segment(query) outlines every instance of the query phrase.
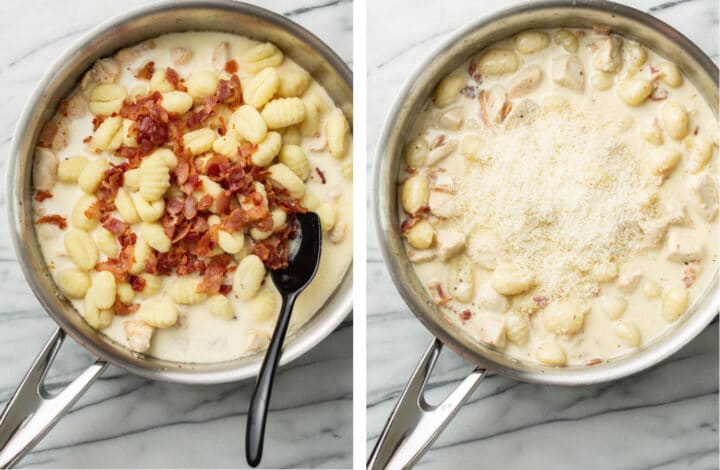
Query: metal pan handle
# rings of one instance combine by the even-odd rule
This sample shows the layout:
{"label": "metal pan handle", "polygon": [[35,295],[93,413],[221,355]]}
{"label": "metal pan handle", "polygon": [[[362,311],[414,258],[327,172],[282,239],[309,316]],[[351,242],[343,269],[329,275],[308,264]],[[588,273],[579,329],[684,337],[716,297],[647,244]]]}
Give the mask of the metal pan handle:
{"label": "metal pan handle", "polygon": [[83,394],[107,367],[107,363],[99,359],[59,393],[52,394],[45,388],[44,379],[65,337],[64,331],[58,327],[34,362],[0,416],[0,468],[7,468],[16,464],[56,423]]}
{"label": "metal pan handle", "polygon": [[367,468],[373,470],[389,469],[393,470],[409,468],[418,461],[440,434],[486,375],[486,370],[475,368],[444,401],[436,406],[429,405],[425,399],[424,393],[428,380],[443,345],[436,337],[425,353],[403,391],[370,456]]}

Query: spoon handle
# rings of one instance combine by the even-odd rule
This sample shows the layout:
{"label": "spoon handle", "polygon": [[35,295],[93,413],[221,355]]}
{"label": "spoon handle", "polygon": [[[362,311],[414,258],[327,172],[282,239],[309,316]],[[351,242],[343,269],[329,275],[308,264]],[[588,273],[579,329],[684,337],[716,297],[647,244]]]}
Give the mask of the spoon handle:
{"label": "spoon handle", "polygon": [[281,354],[282,347],[290,321],[292,311],[298,292],[283,294],[282,306],[278,320],[261,368],[251,399],[247,418],[246,437],[246,460],[250,466],[255,467],[260,463],[262,456],[265,429],[267,413],[271,396],[273,381]]}

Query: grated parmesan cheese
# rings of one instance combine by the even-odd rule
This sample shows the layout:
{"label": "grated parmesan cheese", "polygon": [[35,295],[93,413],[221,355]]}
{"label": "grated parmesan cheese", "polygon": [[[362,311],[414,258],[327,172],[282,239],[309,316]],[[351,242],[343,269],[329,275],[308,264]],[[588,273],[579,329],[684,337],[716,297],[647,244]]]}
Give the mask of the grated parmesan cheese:
{"label": "grated parmesan cheese", "polygon": [[499,236],[502,259],[523,263],[535,272],[541,291],[556,297],[571,295],[589,297],[597,288],[597,283],[588,276],[593,266],[622,261],[638,247],[642,237],[640,225],[649,215],[647,186],[650,181],[643,173],[640,156],[634,154],[615,121],[595,114],[567,109],[527,119],[520,125],[477,129],[483,148],[479,160],[463,159],[464,168],[456,173],[456,214],[451,222],[470,229],[476,227],[493,231]]}

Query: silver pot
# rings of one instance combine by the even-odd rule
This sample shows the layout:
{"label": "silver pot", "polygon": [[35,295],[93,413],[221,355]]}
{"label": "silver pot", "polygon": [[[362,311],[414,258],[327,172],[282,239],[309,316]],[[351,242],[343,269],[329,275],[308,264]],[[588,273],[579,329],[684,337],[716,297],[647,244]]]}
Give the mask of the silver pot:
{"label": "silver pot", "polygon": [[[683,347],[702,331],[717,315],[720,302],[717,271],[711,285],[698,301],[693,312],[688,313],[668,331],[633,353],[593,366],[576,366],[557,368],[521,362],[472,340],[442,316],[415,275],[404,249],[398,226],[397,177],[402,157],[402,148],[426,102],[438,81],[486,46],[523,30],[564,26],[588,28],[597,23],[610,26],[614,32],[638,41],[676,63],[688,79],[697,87],[717,117],[718,113],[718,69],[702,51],[682,34],[656,18],[627,6],[601,1],[576,0],[569,1],[532,2],[488,16],[462,27],[437,47],[406,81],[386,119],[378,145],[373,178],[377,197],[374,203],[377,232],[384,258],[396,287],[412,312],[435,337],[402,394],[369,459],[368,468],[405,468],[415,463],[432,443],[489,371],[508,376],[521,381],[553,385],[577,386],[617,380],[650,368]],[[447,346],[477,367],[445,401],[436,407],[429,406],[423,398],[424,388],[443,344]]]}
{"label": "silver pot", "polygon": [[[31,173],[35,143],[43,123],[53,115],[60,100],[66,96],[96,59],[110,55],[119,49],[165,33],[193,30],[224,31],[275,43],[292,59],[311,73],[352,121],[352,73],[340,58],[316,36],[292,21],[259,7],[227,0],[172,2],[150,5],[112,19],[93,30],[56,61],[37,86],[19,120],[10,150],[8,173],[8,212],[11,236],[20,265],[34,293],[50,316],[59,326],[43,349],[0,417],[0,467],[12,466],[41,438],[110,364],[150,379],[193,384],[210,384],[245,380],[258,375],[264,352],[222,363],[192,364],[160,360],[135,353],[101,335],[89,326],[59,292],[44,262],[33,225]],[[317,313],[289,339],[283,353],[281,365],[296,359],[328,336],[342,321],[352,309],[352,272],[350,268],[338,288]],[[63,341],[66,333],[99,359],[59,394],[50,396],[43,386],[44,377]]]}

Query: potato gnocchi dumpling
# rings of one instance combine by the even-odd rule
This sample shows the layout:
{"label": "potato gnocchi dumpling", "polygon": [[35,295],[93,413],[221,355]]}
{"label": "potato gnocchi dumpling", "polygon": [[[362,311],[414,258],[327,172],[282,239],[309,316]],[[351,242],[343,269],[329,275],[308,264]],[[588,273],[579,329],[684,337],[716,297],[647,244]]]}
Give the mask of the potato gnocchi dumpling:
{"label": "potato gnocchi dumpling", "polygon": [[402,148],[402,161],[397,179],[398,226],[409,261],[437,311],[482,346],[493,346],[515,359],[552,367],[592,365],[642,348],[693,312],[694,306],[710,289],[718,268],[718,118],[680,68],[651,48],[618,35],[604,26],[591,29],[563,28],[526,30],[487,46],[438,81]]}
{"label": "potato gnocchi dumpling", "polygon": [[324,233],[321,261],[316,277],[295,304],[290,336],[312,317],[339,286],[352,260],[352,136],[348,120],[320,83],[274,45],[226,33],[190,32],[165,35],[119,51],[114,58],[99,59],[49,122],[36,149],[33,169],[34,211],[42,252],[61,296],[74,306],[89,326],[134,352],[172,361],[191,363],[223,362],[258,352],[266,346],[280,309],[279,296],[269,274],[286,266],[297,237],[296,214],[316,210]]}

